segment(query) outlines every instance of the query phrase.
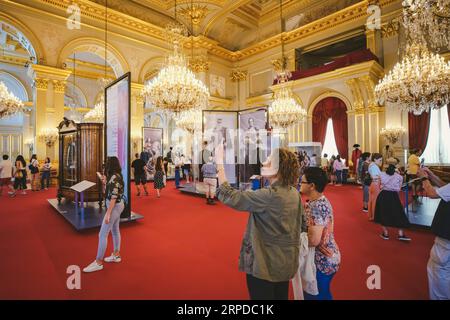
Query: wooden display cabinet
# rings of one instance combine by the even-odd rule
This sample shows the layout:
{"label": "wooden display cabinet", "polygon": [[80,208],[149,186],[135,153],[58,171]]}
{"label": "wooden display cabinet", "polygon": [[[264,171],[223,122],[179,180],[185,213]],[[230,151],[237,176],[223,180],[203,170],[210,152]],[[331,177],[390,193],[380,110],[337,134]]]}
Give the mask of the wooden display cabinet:
{"label": "wooden display cabinet", "polygon": [[84,195],[85,202],[99,202],[100,208],[102,205],[102,186],[97,176],[96,172],[103,172],[103,124],[99,123],[80,123],[78,124],[71,120],[65,118],[58,126],[59,132],[59,157],[58,190],[57,196],[59,204],[63,198],[74,201],[75,195],[74,191],[70,187],[84,180],[98,183],[97,185],[87,190]]}

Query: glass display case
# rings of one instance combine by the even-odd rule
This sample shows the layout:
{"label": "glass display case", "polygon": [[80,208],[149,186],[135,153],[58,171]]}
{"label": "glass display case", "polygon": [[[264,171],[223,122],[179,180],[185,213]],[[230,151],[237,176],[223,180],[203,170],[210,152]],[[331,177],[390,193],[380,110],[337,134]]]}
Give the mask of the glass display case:
{"label": "glass display case", "polygon": [[102,206],[102,187],[96,173],[102,172],[103,156],[103,124],[99,123],[76,123],[73,121],[65,118],[58,127],[59,131],[59,159],[58,196],[58,201],[61,202],[62,198],[74,200],[74,191],[70,189],[73,185],[85,180],[93,182],[97,184],[97,186],[92,187],[85,192],[85,201],[90,202],[98,201]]}

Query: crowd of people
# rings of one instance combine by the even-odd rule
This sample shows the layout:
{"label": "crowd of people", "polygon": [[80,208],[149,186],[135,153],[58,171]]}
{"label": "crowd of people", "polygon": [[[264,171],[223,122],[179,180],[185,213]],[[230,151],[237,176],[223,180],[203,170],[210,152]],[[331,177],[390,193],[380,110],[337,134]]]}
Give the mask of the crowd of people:
{"label": "crowd of people", "polygon": [[6,188],[10,197],[15,197],[20,190],[22,195],[26,195],[28,176],[32,191],[49,190],[52,166],[50,158],[47,157],[42,165],[41,165],[37,159],[37,155],[33,154],[28,164],[26,162],[22,155],[18,155],[13,163],[8,155],[3,155],[0,164],[0,197],[3,193],[3,190]]}
{"label": "crowd of people", "polygon": [[[272,155],[262,165],[261,174],[269,183],[268,187],[250,191],[236,190],[227,181],[223,164],[216,159],[223,159],[223,147],[218,146],[213,153],[203,154],[208,157],[200,166],[201,178],[206,187],[206,204],[214,204],[215,195],[224,204],[234,209],[250,213],[240,253],[239,270],[246,273],[247,286],[251,299],[288,299],[289,283],[296,274],[304,272],[306,264],[313,270],[314,278],[304,276],[309,281],[303,289],[303,297],[307,300],[332,300],[331,283],[341,264],[341,255],[334,233],[335,222],[332,205],[324,194],[327,184],[342,183],[343,162],[339,155],[329,158],[325,154],[320,161],[313,154],[314,161],[304,152],[295,153],[283,148],[275,150],[278,154],[278,166],[272,164]],[[367,212],[368,220],[381,225],[381,239],[390,240],[389,229],[397,229],[399,241],[412,241],[404,232],[410,226],[398,193],[409,183],[414,190],[413,199],[417,200],[419,190],[423,189],[429,197],[441,199],[431,228],[436,237],[427,267],[431,299],[450,299],[450,273],[449,269],[450,243],[450,184],[445,184],[418,159],[419,150],[411,150],[406,170],[400,167],[400,161],[386,148],[384,152],[389,158],[385,159],[381,153],[359,152],[359,146],[355,145],[352,173],[356,174],[356,181],[362,186],[363,212]],[[124,183],[119,162],[116,157],[108,157],[104,174],[101,178],[105,192],[107,209],[100,231],[96,259],[85,268],[84,272],[102,271],[104,262],[121,262],[122,258],[120,254],[121,237],[119,227],[120,215],[124,207],[123,195]],[[20,190],[26,195],[28,174],[31,182],[31,190],[48,189],[51,164],[49,157],[41,166],[33,154],[27,166],[23,156],[18,156],[13,163],[5,154],[0,164],[0,194],[7,188],[12,198]],[[147,158],[145,153],[136,154],[132,165],[138,197],[142,190],[148,196],[147,174],[153,175],[155,189],[158,199],[165,184],[169,164],[174,164],[177,187],[182,174],[189,178],[191,166],[190,160],[181,155],[173,155],[171,147],[167,155]],[[111,231],[115,248],[109,257],[105,257],[108,235]],[[301,241],[307,241],[307,248],[312,249],[313,258],[308,258],[308,253],[301,252]]]}

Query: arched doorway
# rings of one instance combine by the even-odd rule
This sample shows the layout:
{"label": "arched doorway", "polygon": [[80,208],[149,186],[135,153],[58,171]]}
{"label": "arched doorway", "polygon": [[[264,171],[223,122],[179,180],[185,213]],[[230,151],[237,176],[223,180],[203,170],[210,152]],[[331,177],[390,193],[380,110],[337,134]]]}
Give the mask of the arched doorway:
{"label": "arched doorway", "polygon": [[[334,97],[328,97],[321,100],[315,105],[312,116],[312,124],[313,142],[319,142],[324,146],[326,139],[332,139],[333,137],[327,137],[327,133],[334,132],[334,140],[336,145],[337,150],[341,157],[348,160],[348,129],[347,108],[345,103],[341,99]],[[329,129],[331,125],[332,130]]]}

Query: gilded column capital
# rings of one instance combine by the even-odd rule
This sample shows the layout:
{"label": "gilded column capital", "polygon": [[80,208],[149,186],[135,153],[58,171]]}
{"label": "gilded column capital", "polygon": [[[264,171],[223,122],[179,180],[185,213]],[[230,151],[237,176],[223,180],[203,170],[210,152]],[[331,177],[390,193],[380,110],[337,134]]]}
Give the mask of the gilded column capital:
{"label": "gilded column capital", "polygon": [[66,85],[66,81],[62,80],[52,80],[53,84],[54,92],[57,93],[64,93],[65,91]]}
{"label": "gilded column capital", "polygon": [[355,78],[353,78],[346,81],[347,86],[349,87],[352,93],[354,102],[354,109],[357,110],[364,109],[364,104],[362,95],[358,80]]}
{"label": "gilded column capital", "polygon": [[379,106],[378,102],[375,95],[375,85],[376,87],[375,81],[369,76],[367,75],[360,78],[360,79],[364,86],[365,87],[368,99],[368,107],[371,111],[373,109],[378,110]]}
{"label": "gilded column capital", "polygon": [[189,67],[196,73],[206,72],[209,71],[210,62],[208,61],[206,57],[199,57],[192,59],[189,63]]}
{"label": "gilded column capital", "polygon": [[383,38],[387,38],[395,36],[399,33],[400,24],[398,19],[394,18],[396,19],[393,19],[387,23],[382,25],[381,28],[382,39]]}
{"label": "gilded column capital", "polygon": [[34,83],[36,88],[42,90],[47,90],[48,88],[48,84],[49,80],[44,78],[35,78],[35,79]]}
{"label": "gilded column capital", "polygon": [[230,75],[230,80],[233,82],[241,81],[245,81],[247,78],[248,72],[243,70],[239,70],[235,69],[237,70],[233,70]]}

